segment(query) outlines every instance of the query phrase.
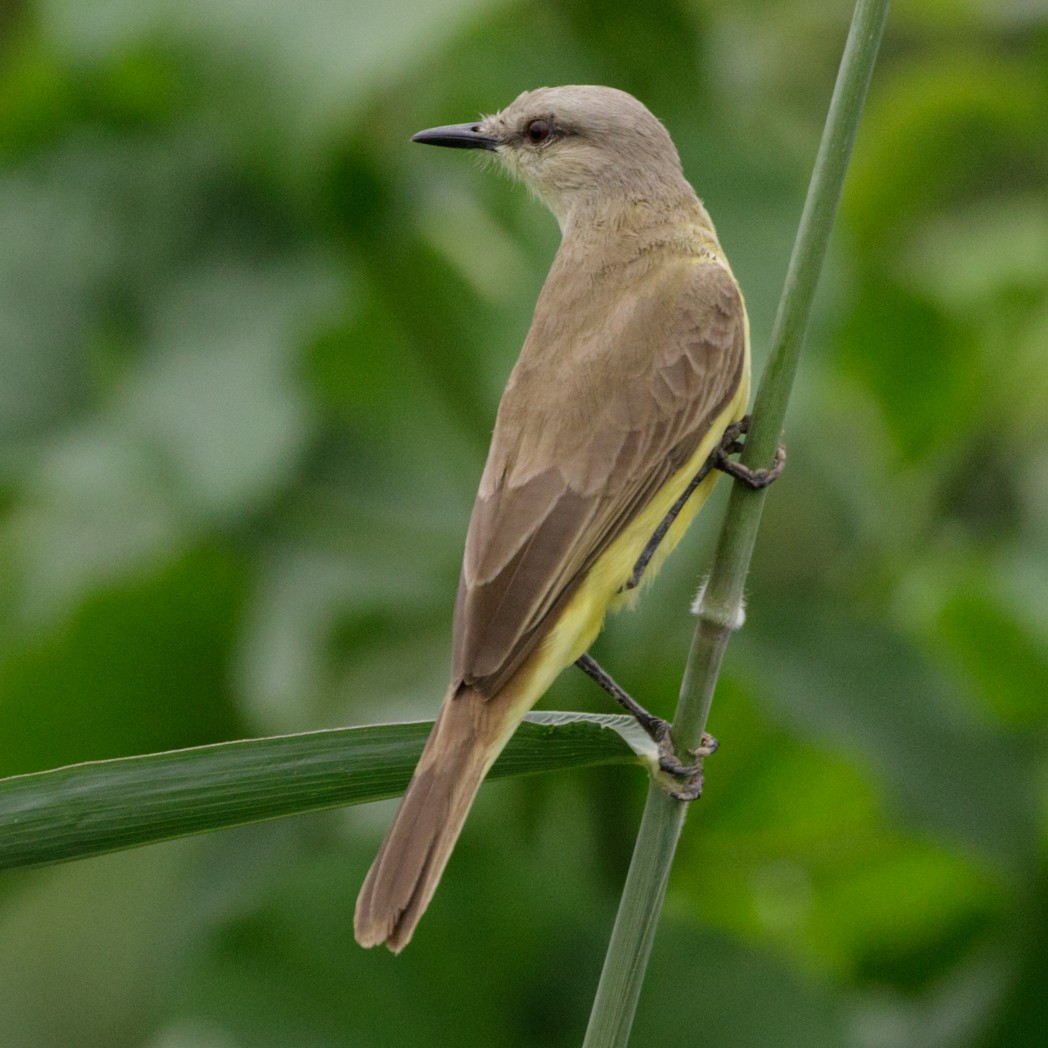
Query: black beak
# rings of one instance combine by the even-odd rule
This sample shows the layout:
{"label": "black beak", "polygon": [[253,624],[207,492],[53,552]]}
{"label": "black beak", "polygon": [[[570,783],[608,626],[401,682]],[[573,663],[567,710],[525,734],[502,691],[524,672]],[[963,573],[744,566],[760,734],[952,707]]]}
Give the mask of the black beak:
{"label": "black beak", "polygon": [[442,126],[421,131],[412,136],[412,141],[422,143],[457,148],[495,150],[498,144],[497,139],[481,133],[477,123]]}

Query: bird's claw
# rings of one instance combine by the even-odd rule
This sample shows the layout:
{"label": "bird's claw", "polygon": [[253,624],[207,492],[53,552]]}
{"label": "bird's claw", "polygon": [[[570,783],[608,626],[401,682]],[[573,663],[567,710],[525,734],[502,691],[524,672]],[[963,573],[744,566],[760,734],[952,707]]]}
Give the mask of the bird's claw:
{"label": "bird's claw", "polygon": [[759,490],[768,486],[780,476],[785,466],[786,454],[784,445],[778,445],[772,466],[767,468],[750,468],[739,462],[732,461],[728,456],[743,450],[744,446],[739,437],[749,432],[750,416],[747,415],[728,426],[718,447],[713,450],[712,459],[714,467],[740,481],[752,489]]}
{"label": "bird's claw", "polygon": [[674,751],[668,723],[663,722],[666,726],[655,739],[658,746],[660,769],[670,777],[669,781],[663,780],[660,784],[667,794],[675,799],[687,802],[697,799],[701,796],[703,785],[703,758],[715,752],[719,744],[714,737],[704,732],[699,746],[688,750],[689,755],[695,759],[695,764],[685,764],[676,755]]}

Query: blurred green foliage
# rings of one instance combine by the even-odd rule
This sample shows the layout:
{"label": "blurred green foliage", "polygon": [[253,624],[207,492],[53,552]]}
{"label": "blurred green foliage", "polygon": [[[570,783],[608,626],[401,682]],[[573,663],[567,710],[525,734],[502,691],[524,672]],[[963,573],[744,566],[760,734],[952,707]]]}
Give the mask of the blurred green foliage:
{"label": "blurred green foliage", "polygon": [[[759,369],[850,13],[845,4],[734,0],[615,2],[164,0],[11,0],[0,15],[0,775],[220,739],[432,714],[445,685],[450,615],[464,530],[499,395],[557,240],[556,224],[526,193],[455,155],[411,147],[411,132],[495,109],[539,84],[599,81],[634,91],[669,125],[748,295]],[[684,834],[634,1042],[906,1048],[1043,1045],[1048,1021],[1048,198],[1048,14],[1043,3],[899,0],[876,74],[788,427],[789,471],[770,497],[752,573],[748,624],[730,648],[710,725],[723,743]],[[293,820],[5,878],[0,885],[0,1044],[14,1048],[240,1048],[381,1045],[573,1045],[581,1039],[644,791],[639,775],[606,769],[487,786],[416,942],[400,959],[354,947],[352,900],[388,817],[387,807]],[[609,624],[600,658],[652,708],[671,711],[692,625],[686,611],[715,531],[723,491],[637,612]],[[592,685],[569,672],[546,700],[549,707],[606,709]]]}

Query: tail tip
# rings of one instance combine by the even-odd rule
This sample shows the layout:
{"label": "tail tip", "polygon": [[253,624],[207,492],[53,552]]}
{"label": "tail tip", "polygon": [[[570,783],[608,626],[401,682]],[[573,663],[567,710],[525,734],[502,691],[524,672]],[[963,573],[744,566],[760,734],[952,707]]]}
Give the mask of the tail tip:
{"label": "tail tip", "polygon": [[416,921],[407,920],[404,911],[386,908],[380,913],[374,903],[371,881],[369,876],[358,897],[354,915],[354,934],[356,941],[361,947],[369,949],[384,944],[393,954],[397,954],[410,942]]}
{"label": "tail tip", "polygon": [[361,947],[368,949],[384,944],[394,955],[399,954],[411,939],[411,931],[405,931],[394,921],[369,919],[365,920],[358,918],[354,923],[354,933],[356,941]]}

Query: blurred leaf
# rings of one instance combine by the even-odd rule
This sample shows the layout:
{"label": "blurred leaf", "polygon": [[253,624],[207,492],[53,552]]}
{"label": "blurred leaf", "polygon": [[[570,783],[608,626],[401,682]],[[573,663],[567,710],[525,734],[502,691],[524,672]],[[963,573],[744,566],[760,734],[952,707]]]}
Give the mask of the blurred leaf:
{"label": "blurred leaf", "polygon": [[[908,280],[936,298],[942,306],[961,318],[980,318],[989,311],[991,316],[1003,307],[1043,301],[1048,293],[1048,220],[1040,194],[1030,193],[972,205],[925,223],[907,258]],[[1020,308],[1012,319],[1020,319],[1024,312]]]}
{"label": "blurred leaf", "polygon": [[1035,64],[984,51],[938,55],[934,62],[905,63],[882,83],[869,108],[857,146],[847,194],[842,204],[842,217],[859,241],[860,261],[868,267],[885,252],[896,253],[916,227],[911,218],[918,215],[922,221],[948,207],[965,206],[973,200],[1041,183],[1048,172],[1048,150],[1042,130],[1048,95],[1042,72]]}
{"label": "blurred leaf", "polygon": [[56,140],[78,122],[106,124],[126,132],[156,128],[178,116],[191,103],[190,78],[183,58],[169,48],[161,48],[149,41],[141,41],[126,50],[109,55],[100,61],[65,62],[33,32],[22,34],[0,69],[0,158],[11,160]]}
{"label": "blurred leaf", "polygon": [[[609,892],[593,890],[594,832],[572,790],[554,789],[523,824],[521,808],[532,809],[537,779],[490,783],[482,790],[432,906],[410,949],[395,959],[386,950],[364,951],[352,945],[352,895],[373,856],[379,830],[366,809],[354,809],[350,825],[369,828],[363,845],[347,834],[327,835],[314,818],[211,836],[207,841],[216,873],[209,875],[207,890],[230,903],[212,908],[212,931],[182,986],[178,1007],[188,1023],[218,1022],[239,1044],[390,1048],[412,1042],[424,1028],[426,1048],[451,1048],[465,1044],[525,1044],[564,1048],[578,1045],[613,902]],[[620,768],[593,769],[556,776],[562,782],[603,784],[623,777]],[[513,963],[476,964],[478,941],[495,957],[514,958]]]}
{"label": "blurred leaf", "polygon": [[943,968],[971,951],[973,939],[990,940],[994,923],[1001,915],[1000,897],[989,878],[958,857],[922,843],[888,843],[820,886],[809,932],[818,951],[830,965],[853,970],[860,979],[914,989],[936,979]]}
{"label": "blurred leaf", "polygon": [[152,351],[126,389],[119,410],[133,430],[152,443],[164,466],[173,470],[176,490],[180,489],[190,512],[222,517],[271,493],[286,474],[307,440],[308,428],[302,398],[298,395],[289,358],[296,348],[295,336],[306,317],[323,308],[333,291],[331,274],[294,258],[272,267],[236,258],[215,257],[173,288],[157,312]]}
{"label": "blurred leaf", "polygon": [[365,427],[396,425],[396,413],[389,409],[404,386],[399,380],[403,376],[405,347],[392,317],[373,302],[369,295],[369,300],[352,311],[344,326],[336,326],[318,334],[310,346],[306,360],[310,381],[319,404],[344,416],[347,423]]}
{"label": "blurred leaf", "polygon": [[64,133],[81,112],[73,80],[64,66],[35,40],[25,36],[18,39],[16,45],[5,50],[4,61],[0,67],[0,158],[6,159],[53,139]]}
{"label": "blurred leaf", "polygon": [[946,657],[958,667],[973,684],[988,709],[1005,722],[1018,726],[1043,724],[1048,718],[1048,639],[1025,624],[993,594],[982,587],[967,586],[947,595],[936,621],[931,624],[931,642],[942,648]]}
{"label": "blurred leaf", "polygon": [[1048,889],[1043,868],[1024,893],[1022,909],[1015,916],[1013,925],[1007,929],[1015,955],[1013,978],[1006,994],[1002,995],[994,1020],[975,1042],[976,1048],[1036,1048],[1042,1039],[1048,1017],[1048,998],[1044,993],[1044,973],[1048,964]]}
{"label": "blurred leaf", "polygon": [[148,449],[112,425],[70,430],[38,453],[25,473],[19,501],[12,509],[3,529],[17,584],[17,619],[39,623],[61,619],[103,587],[121,582],[177,554],[185,539],[185,529]]}
{"label": "blurred leaf", "polygon": [[[186,878],[191,877],[198,849],[170,846],[103,858],[92,865],[49,870],[34,878],[21,878],[0,915],[0,935],[8,946],[0,955],[0,1023],[6,1045],[42,1048],[140,1048],[164,1010],[166,996],[187,953],[196,925],[186,920]],[[54,1007],[40,1008],[36,990],[45,981],[55,994]]]}
{"label": "blurred leaf", "polygon": [[[829,986],[774,957],[719,935],[688,928],[678,919],[661,930],[653,952],[652,970],[634,1029],[633,1044],[654,1045],[665,1039],[667,1030],[688,1031],[681,1036],[695,1044],[729,1045],[733,1048],[763,1048],[772,1042],[779,1048],[834,1048],[850,1043],[840,1008]],[[696,1020],[694,1000],[687,988],[702,994],[701,1018]]]}
{"label": "blurred leaf", "polygon": [[974,420],[990,415],[993,409],[980,395],[986,379],[977,365],[977,343],[971,334],[909,288],[880,281],[857,300],[840,340],[839,367],[861,384],[866,395],[876,397],[904,460],[926,459],[970,429]]}
{"label": "blurred leaf", "polygon": [[[867,835],[878,810],[875,795],[868,782],[848,762],[774,734],[762,739],[759,728],[755,739],[751,737],[746,751],[738,755],[724,771],[729,781],[717,785],[716,801],[703,821],[711,844],[723,835],[739,854],[806,857],[851,835],[855,844]],[[696,839],[693,844],[701,850],[704,841]],[[711,775],[722,771],[711,763]]]}
{"label": "blurred leaf", "polygon": [[[856,755],[911,819],[991,856],[1023,849],[1036,816],[1033,799],[1023,783],[1029,771],[1027,750],[1013,739],[988,734],[983,723],[965,715],[965,705],[951,693],[956,682],[939,674],[913,647],[875,623],[795,603],[775,621],[763,621],[760,657],[746,658],[747,672],[758,685],[769,714],[810,740],[819,740]],[[739,655],[750,648],[742,636]],[[760,618],[776,613],[765,605]]]}
{"label": "blurred leaf", "polygon": [[773,941],[781,952],[830,975],[908,987],[933,977],[944,955],[963,956],[975,935],[987,939],[1004,903],[1001,887],[965,856],[938,847],[890,823],[869,783],[848,762],[784,735],[764,723],[742,694],[730,694],[727,724],[716,726],[723,746],[706,767],[707,786],[695,827],[684,835],[679,871],[672,878],[668,904],[672,913],[701,912],[709,924],[729,930],[750,942]]}
{"label": "blurred leaf", "polygon": [[238,622],[245,582],[242,562],[222,548],[200,548],[119,585],[97,589],[68,615],[0,658],[0,766],[6,775],[88,759],[100,759],[157,747],[185,745],[238,734],[226,677],[226,649]]}

